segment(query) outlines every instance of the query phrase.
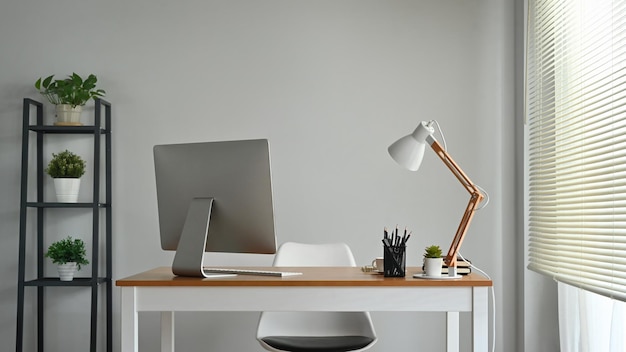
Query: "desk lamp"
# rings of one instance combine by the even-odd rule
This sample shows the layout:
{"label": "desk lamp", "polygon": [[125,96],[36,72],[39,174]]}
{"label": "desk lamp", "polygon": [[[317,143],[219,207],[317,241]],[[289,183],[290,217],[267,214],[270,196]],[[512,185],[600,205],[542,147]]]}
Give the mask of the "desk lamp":
{"label": "desk lamp", "polygon": [[470,194],[469,202],[460,223],[455,236],[444,260],[445,263],[448,267],[448,275],[451,277],[457,277],[456,265],[458,252],[474,214],[477,209],[479,204],[485,197],[478,186],[474,184],[454,161],[433,135],[435,131],[433,125],[438,123],[434,121],[425,122],[423,120],[417,127],[412,134],[406,136],[393,143],[388,149],[390,156],[399,164],[409,170],[414,171],[418,170],[422,161],[427,142],[434,151],[451,171],[463,186]]}

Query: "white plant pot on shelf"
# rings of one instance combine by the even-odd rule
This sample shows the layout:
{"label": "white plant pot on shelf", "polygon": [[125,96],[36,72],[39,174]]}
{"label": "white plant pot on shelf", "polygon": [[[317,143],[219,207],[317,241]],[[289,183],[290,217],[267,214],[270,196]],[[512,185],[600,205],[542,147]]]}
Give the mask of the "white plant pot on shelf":
{"label": "white plant pot on shelf", "polygon": [[80,184],[80,178],[53,178],[54,183],[55,191],[58,202],[69,203],[73,203],[77,202],[79,192]]}
{"label": "white plant pot on shelf", "polygon": [[442,271],[443,262],[443,258],[424,258],[424,275],[428,277],[441,277]]}
{"label": "white plant pot on shelf", "polygon": [[60,104],[56,106],[56,120],[55,125],[66,126],[79,126],[83,124],[80,121],[82,110],[82,106],[74,106],[67,104]]}
{"label": "white plant pot on shelf", "polygon": [[57,268],[58,270],[60,281],[72,281],[74,277],[74,275],[77,269],[77,263],[75,262],[67,262],[69,263],[59,264]]}

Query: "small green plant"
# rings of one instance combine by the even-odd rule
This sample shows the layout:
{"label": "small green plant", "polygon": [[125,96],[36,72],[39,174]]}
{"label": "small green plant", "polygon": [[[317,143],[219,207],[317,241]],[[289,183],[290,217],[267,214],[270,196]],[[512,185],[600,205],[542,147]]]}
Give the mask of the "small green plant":
{"label": "small green plant", "polygon": [[85,79],[81,78],[78,74],[74,73],[65,79],[60,79],[54,80],[54,74],[43,79],[39,78],[35,83],[35,87],[40,93],[46,97],[49,102],[55,105],[67,104],[73,107],[85,105],[88,100],[98,97],[104,96],[105,91],[101,89],[96,89],[97,76],[91,74]]}
{"label": "small green plant", "polygon": [[70,235],[66,238],[55,242],[50,245],[47,252],[45,253],[45,257],[51,258],[54,264],[63,264],[71,262],[77,262],[77,269],[80,270],[82,265],[90,264],[86,257],[86,251],[84,242],[80,239],[73,239]]}
{"label": "small green plant", "polygon": [[45,171],[53,178],[80,178],[85,172],[86,162],[79,156],[67,150],[65,150],[57,154],[53,153],[53,157]]}
{"label": "small green plant", "polygon": [[440,247],[436,245],[432,245],[430,246],[425,248],[424,258],[440,258],[442,255],[442,251]]}

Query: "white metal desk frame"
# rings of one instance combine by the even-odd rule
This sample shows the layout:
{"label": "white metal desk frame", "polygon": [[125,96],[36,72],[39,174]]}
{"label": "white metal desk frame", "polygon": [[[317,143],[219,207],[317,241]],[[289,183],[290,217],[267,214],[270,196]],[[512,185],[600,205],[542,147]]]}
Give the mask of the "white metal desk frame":
{"label": "white metal desk frame", "polygon": [[[121,286],[121,351],[126,352],[132,351],[138,352],[138,311],[161,311],[161,352],[174,352],[174,311],[181,311],[398,311],[447,312],[447,352],[459,352],[459,312],[471,312],[473,351],[488,352],[488,287],[481,286],[469,287],[444,286],[424,287],[394,287],[390,286],[372,287],[348,287],[334,286],[312,287],[248,287],[244,286],[226,287],[205,286],[207,287]],[[394,300],[384,300],[379,297],[394,297]],[[207,299],[207,290],[210,290],[211,300]]]}

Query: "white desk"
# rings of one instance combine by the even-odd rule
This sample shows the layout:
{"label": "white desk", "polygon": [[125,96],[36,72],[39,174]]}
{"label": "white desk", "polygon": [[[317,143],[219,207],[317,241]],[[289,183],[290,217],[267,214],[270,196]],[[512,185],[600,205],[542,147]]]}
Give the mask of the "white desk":
{"label": "white desk", "polygon": [[[473,351],[488,352],[488,288],[493,285],[490,280],[473,273],[457,280],[428,280],[411,278],[413,274],[422,271],[417,268],[407,268],[407,276],[403,278],[387,278],[377,273],[364,273],[358,268],[345,267],[323,268],[279,268],[279,270],[303,271],[303,275],[283,278],[241,275],[236,277],[205,279],[173,276],[169,267],[155,269],[116,281],[121,288],[121,352],[138,351],[138,311],[161,311],[162,326],[161,337],[162,351],[174,352],[174,311],[400,311],[447,312],[447,352],[459,351],[459,312],[472,312]],[[395,297],[392,301],[380,297]]]}

